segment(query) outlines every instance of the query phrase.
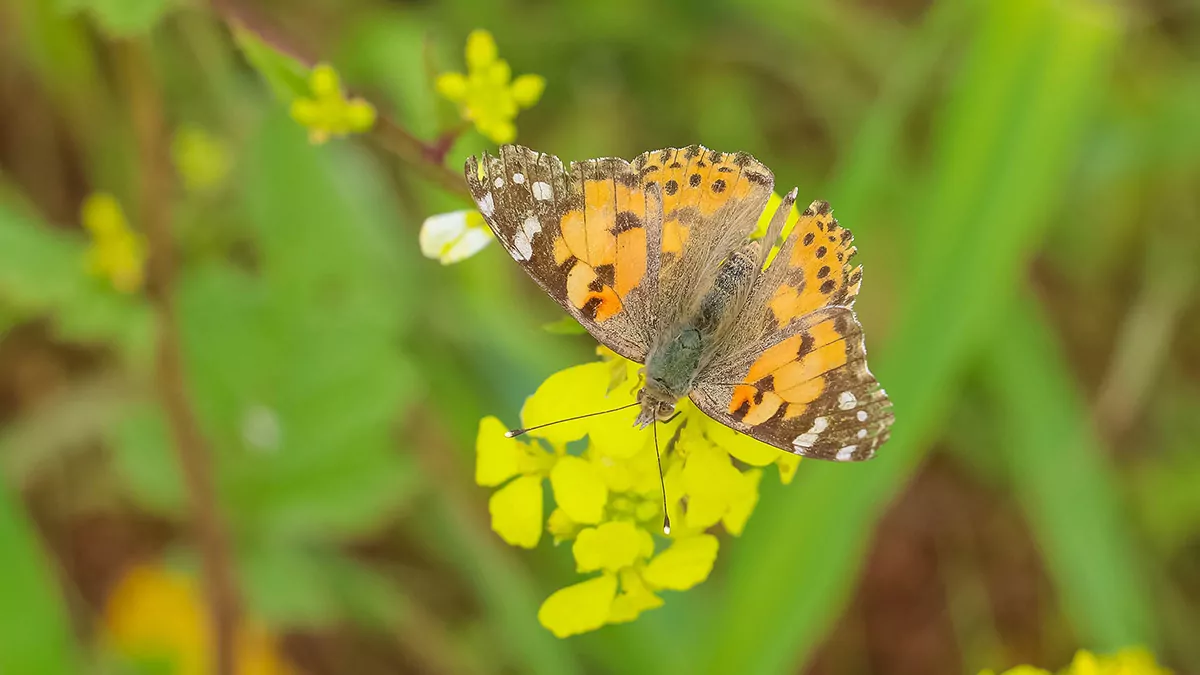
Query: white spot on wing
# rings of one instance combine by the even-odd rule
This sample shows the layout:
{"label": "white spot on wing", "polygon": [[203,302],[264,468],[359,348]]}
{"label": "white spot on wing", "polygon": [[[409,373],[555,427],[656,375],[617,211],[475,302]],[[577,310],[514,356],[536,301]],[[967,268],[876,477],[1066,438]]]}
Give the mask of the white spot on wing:
{"label": "white spot on wing", "polygon": [[857,449],[857,445],[850,445],[842,448],[836,453],[835,458],[838,461],[847,461],[851,460],[853,454]]}
{"label": "white spot on wing", "polygon": [[869,416],[865,410],[859,410],[856,415],[857,419],[861,422],[865,422]]}
{"label": "white spot on wing", "polygon": [[481,212],[486,216],[491,216],[494,211],[494,199],[492,193],[488,192],[483,197],[479,199],[478,204]]}
{"label": "white spot on wing", "polygon": [[860,429],[857,434],[858,439],[862,439],[866,437],[868,433],[866,429]]}
{"label": "white spot on wing", "polygon": [[504,179],[501,177],[497,177],[494,181],[494,187],[499,188],[503,187],[504,183]]}
{"label": "white spot on wing", "polygon": [[828,418],[821,416],[814,419],[812,426],[808,432],[814,434],[819,434],[826,430],[828,426]]}
{"label": "white spot on wing", "polygon": [[518,172],[513,174],[512,179],[514,183],[519,184],[523,184],[525,181],[525,176],[521,173]]}
{"label": "white spot on wing", "polygon": [[793,446],[799,450],[803,450],[810,449],[818,439],[818,434],[812,433],[806,433],[798,436],[793,442]]}
{"label": "white spot on wing", "polygon": [[513,242],[516,249],[516,258],[521,261],[528,261],[532,256],[532,245],[534,236],[541,232],[541,228],[540,221],[534,216],[529,216],[522,225],[521,229],[516,232]]}
{"label": "white spot on wing", "polygon": [[532,192],[536,200],[550,200],[552,195],[552,190],[549,184],[541,181],[535,181],[532,185]]}
{"label": "white spot on wing", "polygon": [[857,403],[857,399],[853,393],[849,391],[845,391],[839,394],[838,400],[839,408],[843,410],[849,410],[855,407]]}

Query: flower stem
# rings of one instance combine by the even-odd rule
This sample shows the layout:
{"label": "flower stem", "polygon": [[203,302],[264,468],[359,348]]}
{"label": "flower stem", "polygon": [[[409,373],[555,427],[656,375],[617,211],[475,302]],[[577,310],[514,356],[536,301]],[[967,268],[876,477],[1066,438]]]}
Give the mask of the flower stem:
{"label": "flower stem", "polygon": [[235,639],[240,611],[227,533],[220,513],[211,461],[212,453],[204,437],[188,396],[184,370],[183,350],[174,298],[175,264],[170,222],[170,171],[161,100],[145,50],[139,44],[129,43],[121,48],[120,55],[128,91],[130,111],[137,134],[140,174],[138,217],[146,231],[150,249],[148,296],[156,311],[158,332],[155,372],[156,389],[167,418],[182,472],[201,554],[205,590],[216,656],[215,672],[221,675],[233,675],[235,663]]}

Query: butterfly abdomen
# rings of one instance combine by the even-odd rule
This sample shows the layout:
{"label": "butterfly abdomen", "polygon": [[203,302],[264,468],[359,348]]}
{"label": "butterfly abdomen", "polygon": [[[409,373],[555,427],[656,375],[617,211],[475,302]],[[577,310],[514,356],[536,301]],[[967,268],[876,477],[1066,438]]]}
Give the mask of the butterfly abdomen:
{"label": "butterfly abdomen", "polygon": [[718,333],[722,323],[735,316],[746,298],[754,278],[758,249],[758,242],[750,242],[740,249],[732,253],[719,269],[712,286],[702,298],[692,323],[706,336],[712,336]]}

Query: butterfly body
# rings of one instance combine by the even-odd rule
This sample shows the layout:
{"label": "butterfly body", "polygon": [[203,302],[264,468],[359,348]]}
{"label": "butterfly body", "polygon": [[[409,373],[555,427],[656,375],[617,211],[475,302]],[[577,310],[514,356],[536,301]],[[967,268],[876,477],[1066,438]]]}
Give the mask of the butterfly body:
{"label": "butterfly body", "polygon": [[776,248],[797,192],[791,191],[774,214],[763,239],[750,238],[774,186],[771,171],[745,153],[718,153],[699,146],[646,152],[631,162],[610,157],[571,164],[569,172],[557,158],[517,146],[502,146],[499,156],[468,160],[465,178],[483,216],[509,253],[544,290],[607,347],[645,366],[638,427],[670,418],[680,398],[690,397],[702,411],[727,426],[784,450],[806,456],[844,461],[868,459],[886,438],[893,418],[889,401],[866,366],[861,329],[851,307],[861,282],[861,270],[847,263],[855,251],[849,231],[839,226],[825,202],[814,202]]}

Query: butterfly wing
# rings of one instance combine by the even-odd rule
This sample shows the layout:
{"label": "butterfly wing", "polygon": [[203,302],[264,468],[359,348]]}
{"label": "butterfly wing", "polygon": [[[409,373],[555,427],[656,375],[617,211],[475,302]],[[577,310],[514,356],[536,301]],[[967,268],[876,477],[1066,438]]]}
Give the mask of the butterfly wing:
{"label": "butterfly wing", "polygon": [[856,251],[851,233],[836,222],[826,202],[814,202],[803,214],[752,291],[738,321],[740,332],[729,340],[712,367],[702,373],[691,397],[700,409],[718,421],[776,447],[808,457],[846,461],[869,459],[887,438],[894,418],[887,396],[867,367],[862,329],[851,308],[861,284],[861,267],[851,267],[849,261]]}
{"label": "butterfly wing", "polygon": [[658,333],[663,334],[694,315],[698,303],[716,278],[719,266],[751,233],[771,194],[774,180],[771,171],[747,153],[725,153],[694,145],[683,148],[669,148],[646,153],[632,162],[647,183],[661,185],[663,209],[658,299],[655,306]]}
{"label": "butterfly wing", "polygon": [[648,201],[655,205],[650,209],[661,213],[659,193],[643,189],[638,177],[623,160],[601,159],[575,164],[568,173],[559,158],[514,145],[501,146],[498,157],[469,158],[465,170],[468,187],[484,218],[506,250],[540,286],[600,342],[628,359],[644,363],[652,338],[649,315],[654,290],[646,271],[652,250],[657,261],[657,240],[662,226],[647,222]]}
{"label": "butterfly wing", "polygon": [[469,188],[486,221],[508,251],[541,287],[601,342],[626,358],[642,363],[660,335],[692,312],[721,262],[750,233],[770,194],[774,180],[769,170],[745,153],[720,153],[696,146],[649,151],[629,162],[612,157],[572,163],[568,172],[558,158],[513,145],[501,147],[498,157],[470,158],[465,169]]}

